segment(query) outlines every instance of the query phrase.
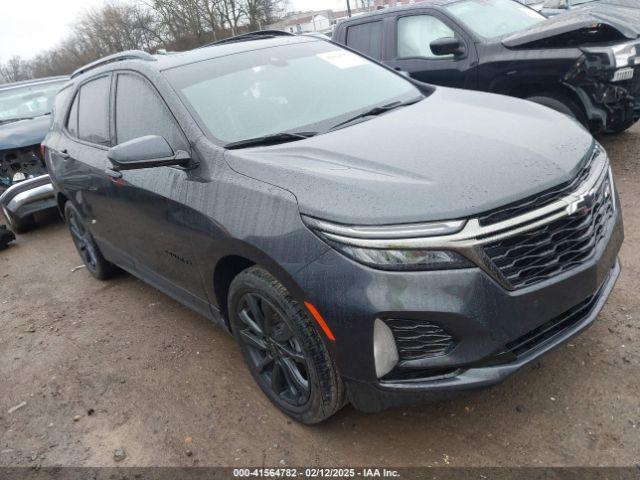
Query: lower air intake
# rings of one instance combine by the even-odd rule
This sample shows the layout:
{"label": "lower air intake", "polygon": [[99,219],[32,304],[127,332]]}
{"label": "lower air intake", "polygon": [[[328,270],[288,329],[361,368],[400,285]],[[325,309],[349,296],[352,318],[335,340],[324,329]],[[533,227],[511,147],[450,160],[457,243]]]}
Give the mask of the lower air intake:
{"label": "lower air intake", "polygon": [[455,339],[439,326],[429,322],[417,320],[395,319],[388,319],[384,322],[389,326],[393,333],[396,343],[400,361],[408,361],[443,356],[449,353],[455,345]]}

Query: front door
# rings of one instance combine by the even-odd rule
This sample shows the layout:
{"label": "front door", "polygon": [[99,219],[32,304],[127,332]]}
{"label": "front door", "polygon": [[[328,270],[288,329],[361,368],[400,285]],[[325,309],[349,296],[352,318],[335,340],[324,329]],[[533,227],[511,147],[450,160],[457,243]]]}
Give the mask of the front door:
{"label": "front door", "polygon": [[[389,32],[391,43],[395,54],[386,62],[393,68],[407,72],[411,77],[422,82],[451,87],[470,89],[477,89],[477,55],[474,43],[456,26],[448,19],[437,12],[430,12],[426,11],[421,13],[413,13],[395,18],[395,28]],[[449,37],[455,37],[464,45],[464,53],[457,55],[438,56],[433,53],[430,46],[432,41]]]}
{"label": "front door", "polygon": [[[121,218],[119,226],[120,234],[127,244],[127,250],[135,262],[135,271],[161,288],[180,297],[182,301],[193,303],[189,296],[194,296],[202,300],[206,298],[198,269],[193,258],[188,216],[181,200],[193,172],[179,167],[158,167],[126,171],[112,181],[113,208]],[[116,86],[113,102],[115,133],[114,143],[119,144],[147,135],[158,135],[164,137],[173,149],[190,152],[190,147],[185,135],[154,86],[145,78],[138,74],[130,72],[118,72],[115,80]]]}

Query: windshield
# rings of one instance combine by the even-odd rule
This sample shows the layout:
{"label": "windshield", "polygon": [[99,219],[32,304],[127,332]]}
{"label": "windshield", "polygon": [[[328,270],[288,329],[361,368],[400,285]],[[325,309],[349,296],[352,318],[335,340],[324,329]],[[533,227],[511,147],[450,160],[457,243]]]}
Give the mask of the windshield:
{"label": "windshield", "polygon": [[285,132],[325,132],[338,123],[376,106],[419,98],[421,94],[410,82],[367,59],[324,41],[311,41],[243,52],[171,69],[165,72],[168,79],[177,89],[203,127],[207,129],[213,139],[225,144]]}
{"label": "windshield", "polygon": [[0,122],[28,118],[33,118],[51,113],[54,98],[56,94],[67,81],[63,81],[43,84],[35,84],[4,90],[0,90]]}
{"label": "windshield", "polygon": [[537,12],[521,4],[511,0],[464,0],[450,5],[445,8],[480,37],[484,39],[494,39],[509,35],[537,24],[547,19]]}

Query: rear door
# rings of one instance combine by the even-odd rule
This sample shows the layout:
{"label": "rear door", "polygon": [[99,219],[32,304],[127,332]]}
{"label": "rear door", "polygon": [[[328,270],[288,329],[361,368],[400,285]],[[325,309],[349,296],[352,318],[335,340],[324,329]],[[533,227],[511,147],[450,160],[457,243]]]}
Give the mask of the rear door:
{"label": "rear door", "polygon": [[344,33],[344,44],[353,49],[378,61],[382,61],[383,41],[383,21],[381,18],[376,20],[363,21],[359,23],[351,24],[347,27]]}
{"label": "rear door", "polygon": [[[433,10],[408,10],[404,15],[393,17],[393,22],[387,30],[388,38],[384,41],[390,47],[390,57],[384,60],[390,67],[408,72],[410,76],[420,81],[439,85],[460,88],[477,89],[477,69],[478,59],[474,42],[461,28],[440,12]],[[431,42],[446,37],[456,37],[464,46],[465,53],[458,55],[437,56],[433,53],[430,46]]]}
{"label": "rear door", "polygon": [[50,151],[51,161],[56,171],[56,177],[63,181],[62,188],[79,209],[102,250],[107,254],[114,248],[123,247],[118,237],[113,235],[113,229],[117,221],[117,217],[111,206],[109,179],[105,172],[108,165],[107,154],[111,144],[109,121],[109,101],[111,86],[111,73],[88,79],[79,86],[72,103],[64,124],[62,141],[57,143],[58,148]]}

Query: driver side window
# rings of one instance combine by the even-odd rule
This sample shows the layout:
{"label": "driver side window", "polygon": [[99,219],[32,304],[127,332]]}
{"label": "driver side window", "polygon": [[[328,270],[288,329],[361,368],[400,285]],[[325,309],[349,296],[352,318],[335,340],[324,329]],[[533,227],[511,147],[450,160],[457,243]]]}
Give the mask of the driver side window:
{"label": "driver side window", "polygon": [[397,49],[399,58],[421,57],[426,58],[447,58],[452,56],[443,57],[435,55],[432,51],[430,45],[433,41],[447,37],[455,37],[455,32],[439,19],[430,15],[416,15],[414,16],[401,17],[398,21]]}
{"label": "driver side window", "polygon": [[119,73],[117,77],[117,84],[115,108],[116,144],[120,144],[146,135],[158,135],[164,138],[175,151],[180,150],[189,151],[188,143],[170,111],[156,91],[139,75],[128,73]]}

